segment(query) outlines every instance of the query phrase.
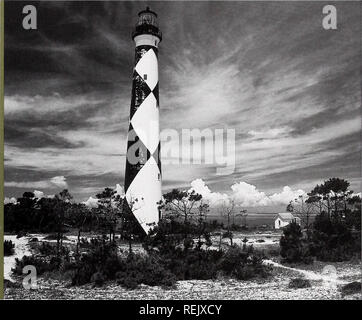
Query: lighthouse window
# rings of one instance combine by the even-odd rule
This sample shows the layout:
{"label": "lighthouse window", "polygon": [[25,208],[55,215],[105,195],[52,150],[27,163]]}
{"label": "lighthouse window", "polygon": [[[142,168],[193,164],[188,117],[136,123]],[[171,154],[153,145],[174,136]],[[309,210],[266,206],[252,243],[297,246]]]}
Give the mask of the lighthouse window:
{"label": "lighthouse window", "polygon": [[144,80],[147,80],[147,74],[144,74]]}

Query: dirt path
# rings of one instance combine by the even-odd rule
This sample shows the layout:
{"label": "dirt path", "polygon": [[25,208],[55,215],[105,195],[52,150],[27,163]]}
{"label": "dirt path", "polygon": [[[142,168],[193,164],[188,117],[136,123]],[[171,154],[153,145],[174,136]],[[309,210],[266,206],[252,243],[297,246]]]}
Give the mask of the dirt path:
{"label": "dirt path", "polygon": [[338,276],[337,271],[335,267],[331,265],[326,265],[320,273],[308,270],[285,266],[281,264],[271,260],[263,260],[264,264],[279,268],[296,272],[300,274],[305,278],[312,281],[322,281],[326,283],[338,285],[343,285],[348,283],[348,281],[344,280],[338,279]]}
{"label": "dirt path", "polygon": [[15,245],[15,249],[14,247],[15,252],[13,255],[4,257],[4,279],[11,280],[9,281],[14,281],[11,276],[12,274],[11,269],[14,268],[15,264],[15,260],[16,258],[20,259],[25,255],[30,255],[31,253],[29,245],[29,241],[28,237],[23,237],[19,238],[18,239],[16,235],[5,235],[3,240],[11,240]]}

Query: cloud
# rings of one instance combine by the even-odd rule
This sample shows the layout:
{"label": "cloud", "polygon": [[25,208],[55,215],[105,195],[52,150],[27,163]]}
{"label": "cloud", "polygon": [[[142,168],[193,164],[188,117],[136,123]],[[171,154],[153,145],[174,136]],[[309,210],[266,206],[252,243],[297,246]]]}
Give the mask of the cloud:
{"label": "cloud", "polygon": [[4,199],[4,203],[5,205],[10,203],[15,204],[17,203],[17,199],[14,197],[8,198],[10,197],[5,197]]}
{"label": "cloud", "polygon": [[[68,188],[67,181],[66,183],[66,178],[63,176],[55,176],[56,177],[52,177],[50,180],[30,181],[6,181],[4,182],[4,186],[9,187],[21,188],[30,189],[36,188],[37,189],[45,189],[64,188]],[[39,191],[35,190],[38,194],[43,191]]]}
{"label": "cloud", "polygon": [[84,204],[89,208],[97,208],[99,204],[97,198],[89,197],[86,201],[82,202]]}
{"label": "cloud", "polygon": [[[305,186],[308,179],[322,180],[341,172],[349,180],[358,178],[360,170],[359,152],[346,160],[353,148],[358,150],[360,137],[360,99],[359,76],[359,38],[360,16],[357,2],[344,5],[340,23],[345,27],[331,37],[312,21],[319,8],[318,2],[300,10],[299,4],[293,2],[280,4],[271,2],[264,5],[236,2],[213,3],[199,2],[190,3],[170,2],[161,5],[155,4],[166,40],[160,44],[160,113],[162,129],[203,128],[228,128],[236,130],[236,168],[233,175],[215,177],[215,168],[204,165],[165,165],[165,153],[162,157],[163,187],[187,187],[190,182],[201,176],[215,185],[219,193],[210,191],[206,185],[195,185],[212,201],[232,192],[229,188],[230,181],[248,181],[252,185],[237,185],[234,192],[246,202],[257,203],[283,201],[298,190],[282,191],[283,185],[306,189],[314,185]],[[50,4],[42,8],[43,18],[52,19],[56,14],[58,23],[65,31],[60,35],[56,28],[47,28],[36,34],[34,39],[23,37],[21,30],[12,26],[18,19],[9,11],[5,69],[9,71],[6,81],[5,112],[5,167],[8,172],[16,172],[25,168],[31,169],[5,183],[6,189],[12,187],[44,190],[67,187],[65,179],[55,183],[48,181],[30,181],[46,177],[66,175],[72,182],[73,191],[85,187],[81,194],[82,200],[93,194],[92,188],[116,184],[124,175],[126,146],[133,60],[133,45],[128,33],[138,15],[138,4],[101,4],[91,7]],[[264,27],[265,20],[278,22]],[[86,23],[92,16],[93,28]],[[103,178],[108,174],[114,178],[110,181]],[[282,190],[277,194],[266,195],[276,190]],[[256,185],[263,187],[263,193],[257,189]],[[345,163],[337,163],[336,159],[343,159]],[[88,182],[96,176],[97,182]]]}
{"label": "cloud", "polygon": [[299,196],[306,194],[302,189],[294,190],[288,186],[284,186],[281,192],[278,192],[268,195],[264,192],[258,190],[256,186],[242,181],[231,185],[229,193],[212,192],[202,179],[197,179],[192,181],[190,190],[194,190],[198,193],[202,195],[205,200],[209,202],[210,206],[216,206],[227,203],[231,200],[235,201],[236,204],[245,207],[257,207],[272,206],[285,205]]}
{"label": "cloud", "polygon": [[253,185],[249,184],[245,182],[234,183],[231,187],[232,191],[231,198],[237,203],[243,206],[251,207],[262,206],[267,206],[272,204],[269,198],[265,193],[260,191]]}
{"label": "cloud", "polygon": [[56,176],[50,179],[51,184],[52,183],[58,187],[63,188],[67,188],[68,186],[67,181],[66,183],[66,178],[63,176]]}
{"label": "cloud", "polygon": [[[88,207],[91,208],[97,208],[99,204],[99,200],[97,198],[93,198],[91,195],[86,201],[82,202],[84,204]],[[124,189],[120,184],[116,184],[116,187],[113,189],[116,191],[116,195],[120,195],[122,198],[125,194],[124,191]]]}
{"label": "cloud", "polygon": [[202,179],[197,179],[193,181],[192,180],[190,190],[194,190],[197,193],[202,195],[204,200],[208,201],[212,206],[220,204],[224,201],[228,201],[228,196],[225,194],[216,192],[212,192]]}
{"label": "cloud", "polygon": [[38,199],[44,198],[45,195],[44,192],[36,190],[34,190],[34,197]]}
{"label": "cloud", "polygon": [[20,182],[12,181],[6,181],[4,182],[4,186],[8,187],[23,188],[30,189],[37,188],[41,188],[43,189],[51,187],[51,185],[49,181],[43,180],[45,181],[29,181],[25,182],[25,181]]}
{"label": "cloud", "polygon": [[274,193],[273,195],[269,196],[270,200],[274,203],[281,204],[287,204],[292,200],[297,199],[299,196],[306,195],[305,191],[304,191],[300,189],[296,190],[292,190],[289,186],[284,186],[282,191],[279,193]]}
{"label": "cloud", "polygon": [[116,189],[115,187],[116,194],[121,196],[122,198],[125,194],[124,189],[125,188],[120,185],[120,184],[116,184]]}

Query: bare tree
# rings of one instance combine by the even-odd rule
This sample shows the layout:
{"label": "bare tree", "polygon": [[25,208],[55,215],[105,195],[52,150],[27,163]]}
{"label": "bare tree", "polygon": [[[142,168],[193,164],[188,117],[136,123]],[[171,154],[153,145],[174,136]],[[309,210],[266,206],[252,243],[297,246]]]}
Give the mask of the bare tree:
{"label": "bare tree", "polygon": [[246,209],[242,209],[241,211],[240,209],[240,213],[235,215],[236,216],[240,216],[242,219],[243,226],[246,228],[247,227],[247,223],[246,221],[248,214]]}
{"label": "bare tree", "polygon": [[231,218],[234,217],[235,211],[235,204],[234,200],[229,200],[231,201],[223,201],[221,205],[221,214],[222,216],[226,216],[227,220],[227,231],[224,237],[225,237],[229,238],[231,246],[232,244],[233,246],[233,234],[231,230]]}
{"label": "bare tree", "polygon": [[138,198],[129,197],[127,201],[125,197],[123,197],[120,202],[119,206],[121,210],[121,221],[122,219],[121,234],[122,238],[128,241],[129,247],[129,253],[132,253],[132,245],[136,235],[144,234],[143,230],[136,218],[135,213],[140,207]]}
{"label": "bare tree", "polygon": [[202,239],[201,241],[203,234],[205,237],[206,225],[206,218],[207,214],[209,211],[209,205],[201,200],[200,199],[200,203],[198,207],[198,220],[197,218],[198,225],[198,248],[201,249],[201,247],[203,244]]}
{"label": "bare tree", "polygon": [[58,257],[60,253],[60,249],[63,245],[63,232],[64,228],[65,216],[67,210],[70,204],[71,199],[73,198],[72,196],[67,189],[63,189],[59,194],[55,195],[54,199],[55,203],[54,209],[55,213],[55,217],[57,229],[57,255]]}
{"label": "bare tree", "polygon": [[290,202],[287,207],[287,211],[292,213],[297,217],[301,218],[302,227],[305,228],[305,229],[307,233],[307,237],[309,237],[309,233],[311,225],[311,219],[312,217],[315,213],[315,203],[306,201],[307,199],[309,199],[302,195],[299,196],[299,197],[291,201]]}

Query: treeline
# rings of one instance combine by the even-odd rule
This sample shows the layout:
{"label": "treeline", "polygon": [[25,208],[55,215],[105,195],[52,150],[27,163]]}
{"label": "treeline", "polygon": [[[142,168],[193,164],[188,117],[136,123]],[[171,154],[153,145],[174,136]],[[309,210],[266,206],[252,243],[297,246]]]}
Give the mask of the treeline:
{"label": "treeline", "polygon": [[[98,197],[100,204],[98,208],[91,209],[71,205],[69,196],[61,198],[60,194],[52,200],[59,210],[54,208],[53,217],[59,217],[61,207],[63,214],[53,228],[57,233],[57,245],[43,242],[33,244],[33,254],[16,260],[16,265],[12,272],[18,275],[22,274],[23,267],[30,264],[36,267],[38,275],[46,274],[70,281],[72,285],[82,285],[88,283],[102,285],[107,281],[114,281],[127,288],[137,288],[139,284],[173,286],[177,280],[205,279],[214,279],[220,276],[246,280],[258,277],[267,277],[271,268],[263,264],[261,255],[251,247],[232,245],[226,249],[212,242],[211,233],[215,225],[206,221],[208,205],[202,201],[202,196],[194,192],[174,190],[164,195],[164,200],[159,204],[164,212],[164,216],[148,235],[142,235],[137,231],[138,224],[129,218],[133,205],[128,204],[129,210],[125,209],[124,199],[117,196],[113,190],[105,189]],[[70,223],[79,229],[78,244],[63,244],[61,232]],[[88,228],[93,230],[94,226],[102,232],[91,239],[81,238],[80,232]],[[146,254],[136,252],[133,245],[134,240],[142,238],[142,246]],[[116,233],[128,241],[129,246],[127,251],[114,234]],[[75,221],[71,214],[80,215]],[[35,208],[40,209],[36,203]]]}
{"label": "treeline", "polygon": [[[361,255],[361,197],[348,188],[351,186],[347,180],[336,178],[332,178],[319,185],[318,185],[309,193],[306,199],[301,197],[293,202],[286,208],[302,218],[302,227],[295,223],[288,225],[284,230],[280,242],[282,259],[287,262],[301,262],[310,263],[315,259],[323,261],[344,261],[356,257],[360,259]],[[312,214],[317,215],[312,223],[310,219]]]}

